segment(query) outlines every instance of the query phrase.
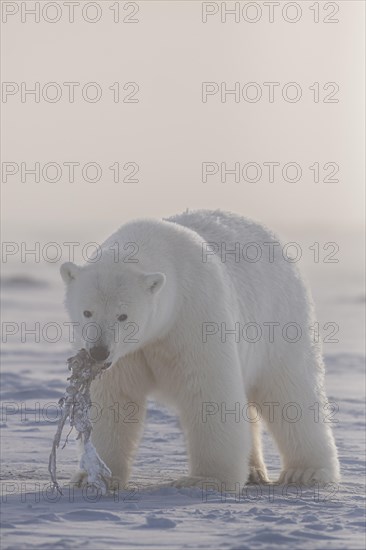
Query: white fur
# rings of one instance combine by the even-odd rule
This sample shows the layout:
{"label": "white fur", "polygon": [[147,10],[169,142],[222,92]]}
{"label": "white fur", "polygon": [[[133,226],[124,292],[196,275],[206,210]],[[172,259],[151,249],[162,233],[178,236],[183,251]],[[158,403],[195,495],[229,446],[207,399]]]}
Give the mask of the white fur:
{"label": "white fur", "polygon": [[[111,470],[114,477],[125,483],[128,479],[133,458],[143,426],[147,396],[152,393],[177,409],[187,442],[191,475],[176,482],[182,485],[194,484],[203,479],[216,479],[228,485],[250,481],[263,482],[268,480],[262,455],[259,423],[252,423],[232,413],[222,417],[220,412],[253,402],[261,409],[263,417],[278,446],[282,459],[281,481],[307,483],[315,480],[321,482],[336,481],[339,477],[339,467],[334,440],[329,426],[321,417],[316,423],[311,408],[318,402],[321,411],[326,399],[323,387],[323,365],[319,348],[312,343],[308,327],[314,323],[311,301],[293,263],[284,260],[277,246],[273,263],[268,260],[268,243],[278,242],[275,236],[265,228],[242,217],[219,211],[199,211],[185,213],[163,221],[141,219],[125,224],[103,244],[103,254],[99,261],[80,267],[70,263],[62,265],[61,272],[67,288],[66,303],[72,320],[81,324],[94,321],[101,327],[102,341],[111,352],[112,366],[92,387],[92,399],[102,407],[102,416],[94,425],[92,440],[99,454]],[[209,336],[203,343],[202,328],[207,321],[233,329],[235,324],[279,322],[281,326],[272,344],[264,335],[257,343],[249,343],[242,338],[237,343],[231,334],[222,342],[219,334]],[[225,243],[227,250],[234,249],[236,243],[256,242],[263,251],[262,259],[253,263],[228,255],[224,262],[219,254],[211,255],[205,263],[202,258],[202,247],[205,242]],[[304,329],[298,343],[289,343],[281,335],[282,326],[294,321]],[[284,420],[280,411],[291,401],[301,407],[302,417],[294,423]],[[121,326],[119,342],[114,342],[114,332],[109,328],[121,313],[129,316]],[[123,328],[131,321],[138,325],[137,342],[122,341],[131,330]],[[84,341],[79,329],[77,347],[90,348],[90,343]],[[202,411],[207,406],[220,411],[203,417]],[[269,402],[276,403],[274,418],[269,418]],[[94,317],[85,319],[81,313],[85,310],[91,311]],[[121,254],[118,263],[115,258],[116,242]],[[138,259],[137,263],[128,263],[129,259]],[[131,255],[137,244],[137,254]]]}

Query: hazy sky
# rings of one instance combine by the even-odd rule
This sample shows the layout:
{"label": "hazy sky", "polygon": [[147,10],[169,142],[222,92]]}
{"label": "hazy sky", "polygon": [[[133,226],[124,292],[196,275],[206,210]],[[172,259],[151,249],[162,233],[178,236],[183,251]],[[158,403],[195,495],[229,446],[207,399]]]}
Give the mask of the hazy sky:
{"label": "hazy sky", "polygon": [[[115,2],[104,1],[83,15],[90,19],[101,17],[95,24],[84,20],[80,8],[75,8],[74,23],[68,21],[70,15],[63,3],[41,15],[39,23],[20,9],[2,25],[2,78],[3,82],[2,125],[2,156],[3,236],[10,239],[15,226],[23,238],[40,231],[48,235],[75,227],[94,235],[96,227],[112,230],[131,217],[168,215],[189,208],[225,208],[270,223],[279,223],[289,227],[295,224],[356,225],[362,223],[364,178],[363,167],[363,127],[364,63],[363,42],[364,2],[338,0],[339,12],[333,15],[321,2],[319,15],[310,10],[310,2],[301,2],[301,17],[295,24],[284,20],[297,17],[294,11],[282,13],[283,1],[271,24],[264,2],[256,2],[263,12],[240,12],[240,22],[228,15],[224,24],[219,13],[207,16],[207,23],[202,23],[202,9],[215,11],[220,2],[202,8],[201,2],[139,2],[137,7],[120,5],[119,22],[115,23]],[[39,162],[40,182],[24,170],[34,168]],[[24,91],[40,86],[39,102]],[[206,162],[206,170],[215,172],[202,182],[202,166]],[[202,82],[214,83],[207,86],[206,103],[202,99]],[[237,169],[237,175],[228,173],[226,182],[221,180],[225,169]],[[339,23],[324,23],[325,19],[339,19]],[[92,102],[96,93],[102,93],[100,101]],[[74,181],[70,181],[71,166],[75,168]],[[68,101],[73,86],[75,102]],[[238,93],[220,96],[227,89]],[[123,22],[123,18],[136,19],[135,23]],[[274,91],[273,102],[269,101],[269,91]],[[244,20],[260,17],[256,23]],[[59,22],[47,22],[60,16]],[[56,93],[62,96],[53,102]]]}

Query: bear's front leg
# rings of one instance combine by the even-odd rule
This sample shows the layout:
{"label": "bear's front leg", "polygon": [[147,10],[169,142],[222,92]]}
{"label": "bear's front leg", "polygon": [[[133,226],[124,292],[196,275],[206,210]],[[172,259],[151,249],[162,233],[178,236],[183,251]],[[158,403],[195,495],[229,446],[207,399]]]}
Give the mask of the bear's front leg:
{"label": "bear's front leg", "polygon": [[[216,483],[220,491],[241,489],[247,482],[249,475],[249,463],[251,451],[251,435],[250,426],[243,417],[242,412],[247,402],[239,366],[233,358],[231,364],[228,357],[220,358],[220,352],[210,357],[210,364],[195,370],[193,388],[191,380],[182,381],[182,391],[184,399],[179,407],[182,426],[186,437],[188,449],[190,471],[189,476],[177,480],[173,485],[178,486],[201,486],[205,483]],[[189,377],[189,368],[183,368],[182,372]],[[198,375],[199,371],[203,376]]]}
{"label": "bear's front leg", "polygon": [[[124,360],[118,362],[103,374],[101,378],[94,381],[91,387],[91,397],[93,406],[91,411],[93,427],[91,437],[92,442],[99,456],[111,471],[111,477],[105,480],[110,490],[123,489],[129,478],[133,460],[138,446],[143,427],[146,409],[146,396],[150,386],[150,375],[142,361],[137,361],[130,357],[128,361]],[[77,470],[70,481],[80,486],[87,484],[87,476],[85,471]],[[83,444],[79,442],[79,456],[83,451]]]}
{"label": "bear's front leg", "polygon": [[[133,460],[140,439],[145,415],[145,402],[141,401],[137,402],[126,395],[120,396],[117,402],[104,392],[103,398],[93,402],[98,410],[98,418],[94,421],[91,439],[99,456],[111,471],[112,475],[105,480],[108,487],[114,490],[118,489],[122,490],[129,478]],[[80,469],[72,477],[71,482],[81,486],[87,485],[88,481],[86,472]],[[79,442],[78,454],[80,459],[83,453],[83,443]]]}

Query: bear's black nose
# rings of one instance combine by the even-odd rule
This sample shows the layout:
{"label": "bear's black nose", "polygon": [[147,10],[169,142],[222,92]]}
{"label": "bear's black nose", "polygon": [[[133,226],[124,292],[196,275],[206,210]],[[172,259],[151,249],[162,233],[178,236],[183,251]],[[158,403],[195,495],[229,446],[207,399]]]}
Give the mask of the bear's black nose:
{"label": "bear's black nose", "polygon": [[104,346],[102,346],[98,345],[100,346],[95,346],[91,348],[89,352],[92,358],[97,361],[104,361],[109,355],[109,350]]}

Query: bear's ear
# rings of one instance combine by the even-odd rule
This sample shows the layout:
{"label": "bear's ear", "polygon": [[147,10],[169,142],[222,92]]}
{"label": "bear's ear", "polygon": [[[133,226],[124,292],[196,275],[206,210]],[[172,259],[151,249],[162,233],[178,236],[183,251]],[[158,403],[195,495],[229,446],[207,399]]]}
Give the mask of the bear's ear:
{"label": "bear's ear", "polygon": [[157,294],[161,289],[164,285],[166,281],[166,276],[162,273],[156,272],[158,273],[152,273],[144,274],[143,277],[143,283],[146,290],[152,294]]}
{"label": "bear's ear", "polygon": [[60,273],[63,280],[66,284],[68,284],[75,279],[79,270],[78,266],[72,262],[66,262],[60,266]]}

